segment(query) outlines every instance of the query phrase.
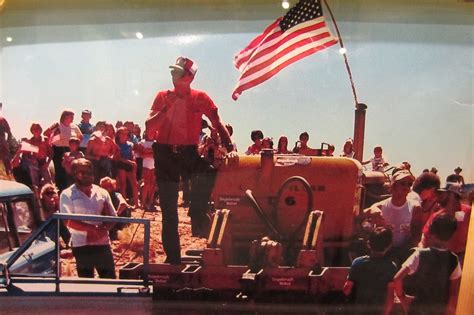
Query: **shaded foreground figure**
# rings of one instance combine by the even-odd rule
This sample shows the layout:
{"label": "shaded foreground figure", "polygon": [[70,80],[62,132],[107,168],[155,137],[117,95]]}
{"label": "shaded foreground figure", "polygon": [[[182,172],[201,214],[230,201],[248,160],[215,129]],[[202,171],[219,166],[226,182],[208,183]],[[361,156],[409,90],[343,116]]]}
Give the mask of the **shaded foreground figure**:
{"label": "shaded foreground figure", "polygon": [[[404,309],[407,314],[454,314],[460,281],[461,273],[461,269],[458,258],[455,254],[448,250],[448,242],[452,237],[457,228],[457,223],[455,218],[448,213],[444,213],[436,216],[429,227],[429,248],[418,248],[402,265],[402,267],[394,277],[395,289],[397,295]],[[408,297],[406,293],[411,294]]]}
{"label": "shaded foreground figure", "polygon": [[461,185],[457,183],[450,184],[447,184],[445,188],[438,189],[437,193],[438,197],[438,201],[441,208],[439,211],[431,214],[423,229],[423,234],[420,243],[421,247],[429,247],[429,228],[435,218],[440,215],[447,214],[456,219],[457,224],[457,228],[450,240],[449,240],[447,248],[458,256],[458,257],[462,266],[466,250],[471,210],[471,206],[461,203],[461,191],[462,193]]}
{"label": "shaded foreground figure", "polygon": [[162,240],[164,249],[167,256],[165,262],[179,265],[181,261],[177,206],[178,192],[180,176],[184,178],[191,178],[191,205],[189,211],[191,219],[193,236],[205,236],[209,229],[208,205],[209,199],[216,175],[216,171],[210,163],[199,156],[197,149],[200,134],[203,114],[209,118],[214,128],[216,128],[228,152],[234,151],[228,131],[220,120],[217,107],[211,99],[205,92],[191,89],[190,85],[193,80],[197,70],[196,64],[188,58],[181,57],[176,60],[176,65],[170,66],[174,89],[158,92],[146,122],[146,130],[155,134],[156,142],[153,146],[156,176],[162,213]]}
{"label": "shaded foreground figure", "polygon": [[[115,270],[113,257],[110,244],[109,234],[109,230],[114,224],[95,221],[86,221],[70,220],[65,222],[71,233],[71,245],[73,254],[76,260],[78,277],[94,278],[94,269],[96,269],[101,278],[115,278]],[[60,212],[71,214],[102,215],[113,216],[117,216],[116,212],[108,192],[104,189],[98,186],[93,184],[94,180],[92,163],[84,158],[73,160],[72,167],[72,172],[74,177],[75,183],[63,191],[60,196]]]}
{"label": "shaded foreground figure", "polygon": [[392,231],[384,227],[378,227],[369,234],[368,244],[370,251],[370,255],[363,256],[356,258],[353,262],[346,282],[343,290],[345,294],[349,296],[349,300],[355,307],[354,314],[380,314],[391,309],[393,302],[393,287],[389,285],[397,271],[397,266],[387,255],[392,243]]}

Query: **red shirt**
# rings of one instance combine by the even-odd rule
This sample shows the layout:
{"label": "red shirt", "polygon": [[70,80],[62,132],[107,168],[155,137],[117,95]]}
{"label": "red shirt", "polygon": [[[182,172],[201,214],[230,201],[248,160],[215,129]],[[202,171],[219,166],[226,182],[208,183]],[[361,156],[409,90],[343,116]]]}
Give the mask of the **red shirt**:
{"label": "red shirt", "polygon": [[189,94],[181,97],[176,94],[174,90],[162,91],[158,92],[151,108],[151,112],[158,112],[162,111],[164,115],[160,121],[157,133],[155,139],[157,143],[177,145],[197,145],[199,142],[199,137],[201,130],[202,115],[212,118],[212,112],[217,110],[217,107],[211,99],[205,92],[191,89]]}
{"label": "red shirt", "polygon": [[258,145],[254,143],[255,144],[250,145],[245,153],[248,155],[258,155],[260,152],[262,148],[261,145]]}
{"label": "red shirt", "polygon": [[[470,217],[471,213],[471,207],[465,204],[461,204],[460,212],[464,213],[463,218],[456,218],[457,222],[457,228],[454,234],[450,239],[448,249],[455,253],[464,253],[466,248]],[[434,213],[433,213],[427,221],[423,229],[423,233],[426,237],[429,231],[429,227],[433,220],[435,216],[446,212],[444,208]]]}

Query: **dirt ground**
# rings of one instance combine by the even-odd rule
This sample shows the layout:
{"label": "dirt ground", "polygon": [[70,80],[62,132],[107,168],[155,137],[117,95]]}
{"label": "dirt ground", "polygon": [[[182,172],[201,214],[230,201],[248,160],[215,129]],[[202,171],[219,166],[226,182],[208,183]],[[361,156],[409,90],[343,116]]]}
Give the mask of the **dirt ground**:
{"label": "dirt ground", "polygon": [[[117,277],[119,269],[129,262],[143,262],[144,229],[142,225],[132,224],[118,232],[118,240],[112,241],[112,249],[114,257]],[[161,238],[161,208],[157,206],[157,212],[145,212],[141,209],[137,209],[132,212],[132,217],[137,218],[144,218],[151,221],[150,245],[149,256],[150,263],[162,263],[166,257],[163,248]],[[190,218],[187,214],[188,208],[178,207],[179,221],[179,231],[181,244],[182,254],[187,250],[192,249],[201,249],[206,247],[207,239],[194,237],[191,234],[191,225]],[[70,249],[66,249],[61,252],[61,264],[62,276],[77,276],[75,260]],[[182,201],[180,196],[178,204],[181,205]]]}

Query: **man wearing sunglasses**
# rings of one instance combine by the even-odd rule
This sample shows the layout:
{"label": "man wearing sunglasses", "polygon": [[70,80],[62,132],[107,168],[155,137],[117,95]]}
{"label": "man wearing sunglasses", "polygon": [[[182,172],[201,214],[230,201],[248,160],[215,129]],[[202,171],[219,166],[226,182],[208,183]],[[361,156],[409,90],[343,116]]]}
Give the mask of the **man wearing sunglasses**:
{"label": "man wearing sunglasses", "polygon": [[197,149],[202,123],[202,115],[206,116],[217,131],[225,148],[229,153],[233,151],[233,145],[229,134],[219,116],[217,107],[209,96],[203,91],[192,89],[190,85],[197,73],[197,65],[189,58],[179,57],[174,65],[170,66],[174,89],[158,92],[152,105],[150,113],[146,121],[146,129],[155,135],[156,142],[153,146],[155,165],[155,170],[162,214],[162,242],[167,257],[165,263],[179,264],[181,260],[178,227],[177,201],[180,177],[185,178],[191,178],[191,190],[189,214],[191,218],[193,236],[206,237],[209,230],[210,220],[208,215],[209,207],[209,199],[214,183],[216,172],[214,168],[210,163],[199,156]]}
{"label": "man wearing sunglasses", "polygon": [[419,224],[416,222],[417,214],[422,211],[419,202],[407,197],[408,193],[411,191],[411,187],[414,181],[414,176],[408,170],[402,169],[393,174],[391,180],[391,197],[376,203],[363,211],[363,215],[371,217],[377,226],[385,226],[392,229],[393,237],[393,241],[392,248],[389,253],[390,256],[397,264],[404,261],[409,255],[409,249],[417,244],[419,240],[413,232],[413,226]]}

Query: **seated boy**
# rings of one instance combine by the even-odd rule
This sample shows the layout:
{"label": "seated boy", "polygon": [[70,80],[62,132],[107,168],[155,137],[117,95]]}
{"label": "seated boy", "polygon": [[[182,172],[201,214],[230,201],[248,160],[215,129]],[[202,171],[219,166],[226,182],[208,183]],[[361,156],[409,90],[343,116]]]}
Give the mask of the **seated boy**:
{"label": "seated boy", "polygon": [[[121,193],[117,191],[117,181],[109,177],[105,177],[100,180],[100,187],[104,188],[108,192],[110,197],[111,197],[112,203],[116,209],[117,215],[121,217],[131,217],[131,212],[133,208],[127,203],[125,199]],[[112,240],[118,240],[118,230],[120,230],[127,225],[123,223],[116,223],[109,231],[109,235]]]}
{"label": "seated boy", "polygon": [[353,261],[350,269],[348,278],[343,289],[344,293],[349,297],[350,301],[360,307],[360,313],[372,313],[381,314],[386,310],[390,309],[393,298],[393,290],[388,290],[388,285],[392,280],[397,271],[397,266],[386,255],[392,244],[392,231],[384,227],[378,227],[370,233],[368,243],[370,251],[370,255],[358,257]]}
{"label": "seated boy", "polygon": [[[430,247],[417,249],[402,265],[402,267],[394,278],[395,290],[405,311],[408,310],[408,314],[454,314],[461,273],[461,268],[457,256],[448,250],[447,251],[448,242],[456,230],[457,226],[456,220],[450,214],[441,214],[434,218],[429,228],[429,241]],[[410,279],[410,293],[414,296],[406,296],[404,289],[404,280]]]}

